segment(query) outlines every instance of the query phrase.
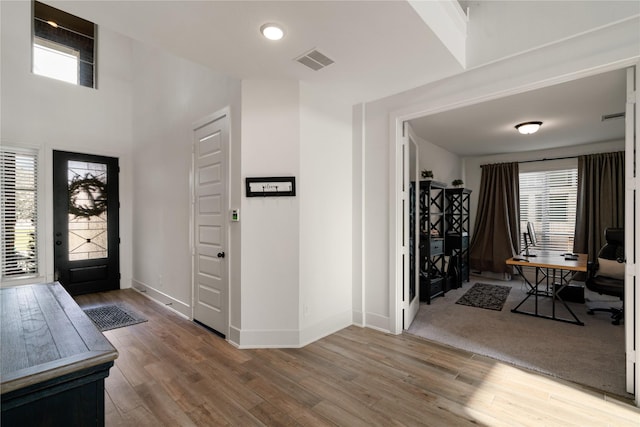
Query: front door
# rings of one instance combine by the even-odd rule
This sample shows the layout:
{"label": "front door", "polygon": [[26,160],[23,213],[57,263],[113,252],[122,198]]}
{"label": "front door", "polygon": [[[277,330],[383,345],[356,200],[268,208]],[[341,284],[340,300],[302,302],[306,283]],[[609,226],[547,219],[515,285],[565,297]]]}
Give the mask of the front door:
{"label": "front door", "polygon": [[71,295],[119,289],[120,285],[119,256],[119,232],[118,159],[109,157],[59,151],[53,151],[53,175],[54,261],[55,277]]}
{"label": "front door", "polygon": [[202,126],[194,128],[194,175],[194,272],[193,276],[194,304],[194,319],[221,334],[226,336],[228,327],[228,309],[229,281],[227,275],[227,260],[225,252],[227,229],[227,196],[226,183],[227,169],[228,121],[227,116],[223,115],[207,121]]}

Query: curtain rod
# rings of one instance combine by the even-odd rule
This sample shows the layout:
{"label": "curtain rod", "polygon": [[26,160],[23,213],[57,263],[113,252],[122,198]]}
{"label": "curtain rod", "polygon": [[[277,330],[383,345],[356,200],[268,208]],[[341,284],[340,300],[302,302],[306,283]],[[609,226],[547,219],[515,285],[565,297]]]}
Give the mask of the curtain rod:
{"label": "curtain rod", "polygon": [[[620,152],[624,153],[624,151],[614,151],[612,152],[608,152],[591,154],[570,156],[558,157],[546,158],[530,160],[515,162],[508,162],[496,163],[494,164],[511,163],[516,163],[521,164],[526,163],[557,160],[570,159],[576,159],[582,156],[590,156],[600,154],[612,154]],[[486,164],[479,166],[482,167],[487,166],[493,164]]]}
{"label": "curtain rod", "polygon": [[534,160],[531,160],[516,162],[520,164],[525,163],[537,162],[544,161],[558,160],[569,159],[574,159],[580,157],[578,156],[567,156],[563,157],[547,158],[546,158]]}

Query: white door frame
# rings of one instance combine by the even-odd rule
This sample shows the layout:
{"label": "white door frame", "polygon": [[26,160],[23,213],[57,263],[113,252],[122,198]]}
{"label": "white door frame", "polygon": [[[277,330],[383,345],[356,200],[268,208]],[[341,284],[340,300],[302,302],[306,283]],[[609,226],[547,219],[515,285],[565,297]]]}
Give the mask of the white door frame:
{"label": "white door frame", "polygon": [[[640,60],[628,60],[550,78],[542,82],[526,84],[511,89],[432,108],[424,109],[413,107],[389,113],[389,139],[391,143],[389,165],[389,214],[389,240],[390,244],[389,275],[389,329],[391,333],[398,334],[402,333],[402,310],[403,274],[408,274],[403,263],[402,250],[403,227],[402,222],[402,186],[404,178],[402,171],[403,154],[402,150],[403,138],[402,131],[404,122],[413,119],[493,100],[603,73],[635,66],[637,78]],[[627,355],[627,361],[632,360],[636,365],[632,373],[635,383],[640,385],[640,352],[634,351]],[[632,242],[640,242],[640,227],[635,231],[625,229],[625,239]],[[635,263],[627,272],[627,283],[631,274],[640,278],[640,263]],[[640,342],[640,316],[636,316],[633,334],[636,342]],[[640,109],[636,107],[635,133],[640,135]],[[640,224],[640,201],[636,201],[639,207],[634,214],[636,223]],[[635,307],[640,307],[640,292],[635,292]],[[640,406],[639,394],[635,389],[635,404]],[[633,151],[627,152],[625,157],[633,157]],[[626,184],[635,186],[636,178],[632,184]],[[636,154],[640,160],[640,153]],[[626,340],[633,338],[627,336]]]}
{"label": "white door frame", "polygon": [[[640,82],[640,66],[627,68],[627,95],[625,115],[625,233],[625,256],[626,260],[625,277],[624,317],[625,333],[626,371],[626,391],[635,395],[635,404],[640,405],[637,389],[640,379],[640,353],[637,348],[640,337],[639,325],[634,323],[640,303],[640,296],[637,290],[637,280],[640,276],[640,262],[638,262],[638,245],[640,241],[640,223],[637,219],[640,215],[640,202],[637,195],[639,177],[637,167],[640,156],[638,152],[637,136],[640,131],[640,108],[638,108],[638,82]],[[635,157],[631,153],[635,153]]]}
{"label": "white door frame", "polygon": [[[408,122],[403,122],[403,157],[404,180],[403,203],[406,205],[402,212],[405,217],[403,222],[404,244],[403,254],[404,258],[403,293],[401,296],[403,315],[403,329],[408,329],[415,318],[420,307],[420,284],[419,251],[420,241],[419,224],[418,220],[420,203],[418,198],[420,181],[419,162],[419,146],[412,135]],[[414,268],[415,278],[415,295],[413,301],[409,301],[409,286],[411,266],[410,247],[412,240],[415,244]],[[411,210],[409,203],[411,199],[410,194],[410,183],[412,179],[416,184],[414,188],[414,199],[416,206],[415,217],[414,219],[416,226],[412,237],[410,233],[410,223],[411,219],[409,217]],[[415,163],[413,166],[415,173],[411,177],[411,147],[415,145]]]}
{"label": "white door frame", "polygon": [[[191,312],[190,319],[194,321],[195,309],[195,257],[196,251],[195,228],[196,221],[195,218],[195,156],[193,138],[190,141],[192,152],[191,161],[192,159],[191,169],[189,178],[191,198],[190,207],[190,216],[189,237],[191,252]],[[231,116],[230,107],[227,106],[197,121],[192,123],[191,130],[192,137],[196,130],[209,123],[220,119],[226,116],[229,129],[227,145],[225,148],[226,154],[227,169],[225,178],[226,182],[225,189],[227,196],[225,209],[229,212],[231,200],[230,190],[231,176],[231,149],[230,145],[231,139]],[[229,289],[231,285],[230,276],[231,254],[229,249],[230,241],[230,228],[227,220],[224,228],[225,237],[225,241],[227,245],[226,255],[228,267],[225,272]],[[218,331],[225,335],[227,341],[229,340],[230,318],[230,289],[227,293],[227,325],[225,331]]]}

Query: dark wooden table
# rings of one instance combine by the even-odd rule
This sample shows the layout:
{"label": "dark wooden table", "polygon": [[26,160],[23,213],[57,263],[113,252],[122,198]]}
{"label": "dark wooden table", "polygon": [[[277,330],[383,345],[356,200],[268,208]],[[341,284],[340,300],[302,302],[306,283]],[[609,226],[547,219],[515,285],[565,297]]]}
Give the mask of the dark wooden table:
{"label": "dark wooden table", "polygon": [[58,282],[13,287],[0,289],[1,316],[0,321],[0,356],[1,426],[67,426],[104,425],[104,380],[118,355],[117,351]]}

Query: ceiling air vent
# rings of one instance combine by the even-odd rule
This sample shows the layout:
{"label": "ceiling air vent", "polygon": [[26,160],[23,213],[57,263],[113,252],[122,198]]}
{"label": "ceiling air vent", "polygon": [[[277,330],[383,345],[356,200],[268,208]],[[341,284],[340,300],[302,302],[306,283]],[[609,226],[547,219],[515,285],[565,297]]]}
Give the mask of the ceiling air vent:
{"label": "ceiling air vent", "polygon": [[601,121],[605,121],[617,119],[626,117],[624,112],[619,112],[621,113],[616,113],[612,114],[604,115],[601,117]]}
{"label": "ceiling air vent", "polygon": [[310,51],[295,59],[298,62],[316,71],[334,63],[334,61],[329,58],[315,49]]}

